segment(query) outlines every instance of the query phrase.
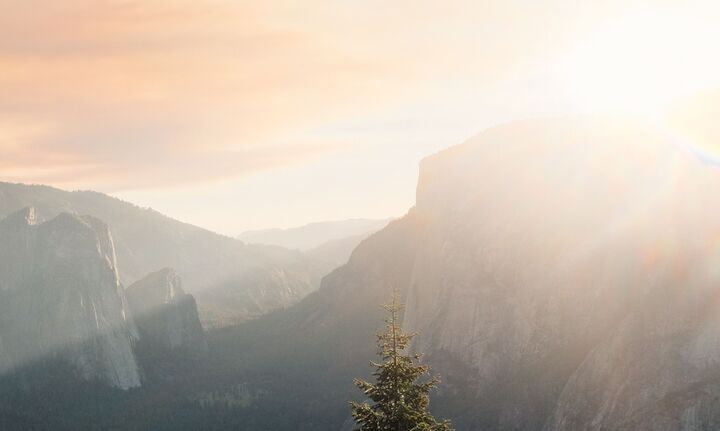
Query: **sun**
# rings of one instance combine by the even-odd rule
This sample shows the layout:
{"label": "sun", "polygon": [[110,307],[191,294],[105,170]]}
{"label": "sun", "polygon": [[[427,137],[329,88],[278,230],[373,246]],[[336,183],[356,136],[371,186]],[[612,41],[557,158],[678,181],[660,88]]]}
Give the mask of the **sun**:
{"label": "sun", "polygon": [[716,16],[720,7],[708,2],[704,7],[677,9],[652,9],[638,10],[619,18],[606,22],[589,36],[576,42],[560,63],[561,77],[566,98],[577,112],[614,111],[653,115],[662,111],[667,103],[672,99],[706,89],[720,86],[720,56],[716,55],[720,32],[712,17]]}

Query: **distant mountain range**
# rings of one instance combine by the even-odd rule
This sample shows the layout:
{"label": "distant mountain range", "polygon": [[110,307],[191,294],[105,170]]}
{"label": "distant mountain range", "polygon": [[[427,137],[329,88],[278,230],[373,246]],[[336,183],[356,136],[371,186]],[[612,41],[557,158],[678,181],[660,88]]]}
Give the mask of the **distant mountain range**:
{"label": "distant mountain range", "polygon": [[296,249],[305,251],[320,247],[327,242],[340,240],[350,237],[366,236],[379,230],[386,226],[393,219],[348,219],[350,220],[329,221],[312,223],[300,227],[285,229],[273,229],[246,231],[239,235],[239,239],[250,244],[258,244],[275,245],[291,249]]}
{"label": "distant mountain range", "polygon": [[[117,256],[119,280],[127,286],[154,271],[164,268],[174,268],[184,281],[184,288],[197,297],[201,315],[206,324],[217,326],[227,321],[237,322],[260,315],[271,310],[291,305],[319,286],[321,277],[335,267],[334,263],[310,258],[299,251],[265,245],[247,245],[238,240],[220,235],[170,218],[150,209],[146,209],[97,192],[85,191],[69,192],[46,186],[0,183],[0,219],[25,207],[33,207],[38,221],[52,219],[62,213],[93,216],[107,224],[112,235]],[[220,309],[211,308],[217,299],[222,303],[226,294],[233,307],[225,305]]]}

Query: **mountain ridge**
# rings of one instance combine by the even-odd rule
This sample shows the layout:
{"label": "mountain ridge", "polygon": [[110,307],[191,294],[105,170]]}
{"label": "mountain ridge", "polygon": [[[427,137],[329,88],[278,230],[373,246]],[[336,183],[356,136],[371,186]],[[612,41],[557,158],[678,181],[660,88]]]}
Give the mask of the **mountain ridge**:
{"label": "mountain ridge", "polygon": [[[27,206],[35,207],[38,219],[49,219],[61,213],[89,214],[102,220],[110,226],[115,241],[120,279],[127,286],[159,268],[173,267],[183,279],[186,289],[193,294],[219,286],[235,295],[241,293],[250,300],[257,296],[252,293],[254,285],[248,283],[248,274],[273,274],[281,271],[289,282],[275,287],[280,291],[292,286],[298,290],[291,298],[298,298],[317,287],[321,277],[331,269],[331,264],[309,258],[298,251],[287,250],[276,246],[247,245],[237,240],[168,217],[154,210],[141,208],[135,205],[101,193],[85,191],[69,192],[51,187],[8,183],[0,183],[0,217]],[[288,304],[264,302],[242,305],[256,309],[254,316]],[[242,310],[235,314],[231,310],[232,318],[242,320],[252,316],[243,314]],[[204,317],[210,311],[200,302],[200,309]],[[275,289],[271,281],[265,288]]]}

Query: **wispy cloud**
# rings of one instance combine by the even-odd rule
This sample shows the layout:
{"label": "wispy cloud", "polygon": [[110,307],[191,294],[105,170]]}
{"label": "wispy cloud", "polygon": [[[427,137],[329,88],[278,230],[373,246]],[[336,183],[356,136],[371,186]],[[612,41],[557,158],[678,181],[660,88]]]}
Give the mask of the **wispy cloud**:
{"label": "wispy cloud", "polygon": [[0,178],[103,187],[127,187],[174,185],[180,182],[214,180],[292,162],[322,150],[323,144],[291,140],[287,136],[330,114],[347,96],[362,104],[363,95],[345,93],[367,76],[370,66],[330,48],[320,36],[286,22],[278,22],[261,7],[228,2],[148,2],[96,2],[75,0],[53,3],[30,1],[3,5],[0,32]]}
{"label": "wispy cloud", "polygon": [[48,183],[106,190],[128,190],[234,178],[259,170],[295,163],[349,141],[341,138],[330,144],[313,138],[313,131],[366,118],[378,118],[383,110],[418,112],[414,99],[432,107],[433,115],[449,109],[448,117],[466,116],[501,92],[503,101],[516,96],[515,106],[522,106],[523,88],[506,83],[525,80],[594,23],[640,1],[579,2],[562,0],[544,2],[510,1],[364,1],[278,0],[257,2],[221,0],[196,1],[184,0],[66,0],[61,2],[0,0],[0,179]]}

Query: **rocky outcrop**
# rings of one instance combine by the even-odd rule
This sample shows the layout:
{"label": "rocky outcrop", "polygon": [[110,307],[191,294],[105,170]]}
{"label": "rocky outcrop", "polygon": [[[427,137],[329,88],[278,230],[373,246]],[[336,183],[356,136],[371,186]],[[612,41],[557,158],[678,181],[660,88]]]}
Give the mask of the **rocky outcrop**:
{"label": "rocky outcrop", "polygon": [[164,350],[169,353],[174,351],[178,354],[190,354],[194,356],[201,356],[207,353],[207,343],[204,332],[199,319],[196,302],[193,296],[185,293],[182,288],[180,277],[171,269],[164,269],[149,275],[130,286],[127,290],[129,304],[139,330],[142,344]]}
{"label": "rocky outcrop", "polygon": [[118,277],[113,240],[106,225],[95,218],[64,213],[45,223],[38,223],[33,208],[27,208],[0,221],[0,372],[9,372],[48,358],[59,358],[72,364],[80,376],[86,379],[98,379],[116,387],[126,389],[141,385],[138,368],[132,346],[137,338],[137,331],[130,317],[124,291]]}

